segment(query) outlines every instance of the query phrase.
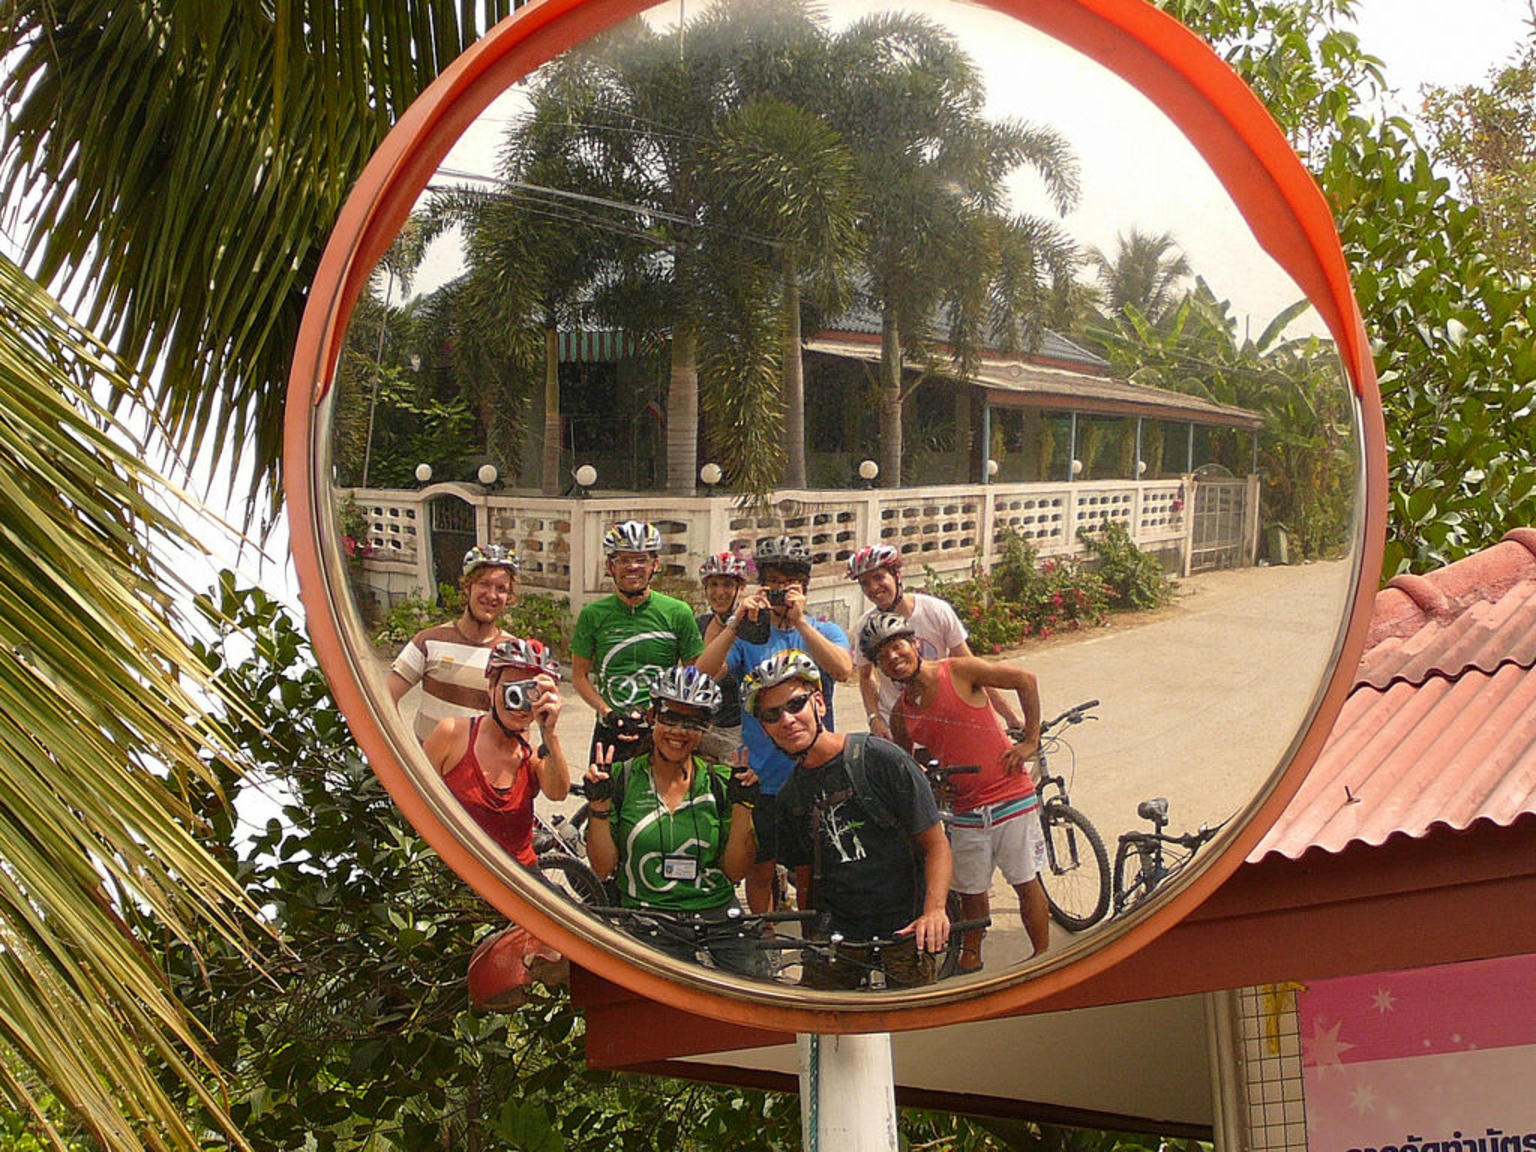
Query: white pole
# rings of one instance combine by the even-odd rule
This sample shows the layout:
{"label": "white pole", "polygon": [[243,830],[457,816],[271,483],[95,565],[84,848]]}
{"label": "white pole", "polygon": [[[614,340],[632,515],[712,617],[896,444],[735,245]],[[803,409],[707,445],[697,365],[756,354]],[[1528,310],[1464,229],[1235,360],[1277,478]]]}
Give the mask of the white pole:
{"label": "white pole", "polygon": [[802,1133],[804,1152],[896,1152],[899,1146],[894,1095],[893,1068],[889,1033],[862,1035],[798,1035],[797,1043],[802,1114]]}

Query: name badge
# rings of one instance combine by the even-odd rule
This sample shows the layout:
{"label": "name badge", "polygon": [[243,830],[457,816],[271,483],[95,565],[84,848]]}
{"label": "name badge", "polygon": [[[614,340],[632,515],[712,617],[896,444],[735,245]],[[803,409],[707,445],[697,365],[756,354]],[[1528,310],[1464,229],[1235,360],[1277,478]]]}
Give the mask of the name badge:
{"label": "name badge", "polygon": [[698,879],[698,860],[694,857],[686,855],[668,855],[663,857],[663,878],[669,880],[690,882]]}

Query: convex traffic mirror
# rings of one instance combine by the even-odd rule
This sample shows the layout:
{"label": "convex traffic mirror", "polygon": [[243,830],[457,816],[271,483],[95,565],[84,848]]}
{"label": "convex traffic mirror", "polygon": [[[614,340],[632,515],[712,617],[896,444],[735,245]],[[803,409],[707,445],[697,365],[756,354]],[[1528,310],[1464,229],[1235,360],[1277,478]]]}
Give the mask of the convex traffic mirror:
{"label": "convex traffic mirror", "polygon": [[[803,1030],[909,1027],[1014,1008],[1114,961],[1171,924],[1233,870],[1283,806],[1325,736],[1354,668],[1381,547],[1382,440],[1369,356],[1324,202],[1262,108],[1208,49],[1142,2],[763,5],[539,4],[518,12],[454,65],[397,126],[350,198],[322,266],[295,360],[287,442],[295,548],[316,647],[369,759],[418,830],[495,907],[610,979],[691,1010]],[[1047,806],[1044,887],[1057,908],[1046,951],[1034,957],[1012,886],[995,876],[984,970],[911,990],[806,991],[791,946],[753,976],[669,957],[622,917],[600,915],[511,859],[461,807],[420,748],[415,692],[396,703],[390,662],[413,629],[454,619],[439,597],[472,545],[501,544],[518,557],[518,596],[551,606],[521,629],[558,648],[570,636],[564,615],[613,591],[599,541],[610,524],[633,517],[662,530],[658,587],[704,606],[696,570],[706,556],[782,535],[802,537],[813,555],[810,609],[849,630],[869,605],[842,571],[855,548],[885,541],[901,551],[908,586],[931,586],[961,605],[977,652],[1035,673],[1046,719],[1092,699],[1082,723],[1063,723],[1045,765],[1092,831]],[[1177,584],[1172,601],[1110,613],[1082,572],[1135,558],[1085,552],[1110,526]],[[1120,839],[1164,820],[1152,799],[1165,799],[1167,835],[1213,830],[1188,865],[1149,895],[1135,884],[1150,863]],[[983,602],[1028,586],[1050,607],[1002,632]],[[560,728],[574,779],[584,771],[590,718],[569,693]],[[833,694],[840,728],[867,728],[856,682]],[[581,801],[539,802],[540,816],[568,827]],[[758,934],[795,935],[799,925],[753,925]]]}

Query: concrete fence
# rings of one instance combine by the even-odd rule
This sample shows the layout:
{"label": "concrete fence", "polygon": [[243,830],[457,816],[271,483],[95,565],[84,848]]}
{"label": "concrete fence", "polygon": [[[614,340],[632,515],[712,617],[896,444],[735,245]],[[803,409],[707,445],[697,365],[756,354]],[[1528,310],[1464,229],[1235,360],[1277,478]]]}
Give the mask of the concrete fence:
{"label": "concrete fence", "polygon": [[1110,520],[1124,523],[1140,549],[1158,556],[1177,575],[1206,564],[1237,567],[1254,563],[1258,536],[1258,478],[1212,479],[1185,477],[1147,481],[1000,484],[844,491],[782,490],[756,506],[742,506],[730,495],[686,497],[646,494],[545,497],[443,482],[419,490],[341,489],[335,498],[354,502],[366,526],[361,544],[363,575],[383,605],[430,593],[441,579],[451,579],[466,542],[495,541],[516,548],[524,589],[568,597],[574,610],[612,589],[603,568],[601,538],[611,523],[628,518],[650,520],[662,532],[664,565],[671,573],[691,579],[705,555],[729,549],[749,554],[758,538],[789,534],[806,539],[814,559],[810,598],[817,611],[845,623],[864,609],[858,591],[843,578],[846,558],[859,547],[877,541],[896,545],[914,577],[929,565],[944,577],[989,567],[1011,531],[1030,543],[1042,558],[1082,554],[1081,532],[1100,530]]}

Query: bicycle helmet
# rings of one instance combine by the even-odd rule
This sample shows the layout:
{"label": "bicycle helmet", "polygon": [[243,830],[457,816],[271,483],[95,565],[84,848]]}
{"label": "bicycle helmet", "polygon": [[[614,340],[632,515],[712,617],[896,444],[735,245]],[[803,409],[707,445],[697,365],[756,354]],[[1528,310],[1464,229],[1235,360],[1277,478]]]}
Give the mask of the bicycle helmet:
{"label": "bicycle helmet", "polygon": [[757,665],[745,678],[741,686],[742,705],[749,714],[756,715],[756,701],[761,692],[791,680],[800,680],[819,689],[821,685],[821,670],[807,653],[799,649],[787,649],[773,654]]}
{"label": "bicycle helmet", "polygon": [[700,581],[716,576],[725,576],[745,582],[748,578],[748,574],[751,563],[747,558],[739,556],[731,552],[724,552],[708,556],[698,569]]}
{"label": "bicycle helmet", "polygon": [[754,560],[759,572],[768,567],[809,576],[813,565],[812,556],[802,538],[786,536],[764,538],[758,542],[754,551]]}
{"label": "bicycle helmet", "polygon": [[619,553],[646,553],[659,554],[662,549],[662,539],[660,531],[648,521],[626,520],[612,526],[604,535],[602,545],[606,557],[611,557]]}
{"label": "bicycle helmet", "polygon": [[849,556],[847,562],[847,579],[856,581],[866,574],[886,568],[899,577],[902,566],[902,560],[898,549],[891,545],[882,543],[862,547]]}
{"label": "bicycle helmet", "polygon": [[722,701],[722,691],[713,678],[692,666],[678,665],[667,668],[660,673],[651,689],[651,700],[653,707],[663,701],[678,705],[701,708],[713,715]]}
{"label": "bicycle helmet", "polygon": [[505,567],[515,578],[519,570],[517,559],[506,546],[499,544],[475,545],[465,553],[462,565],[462,575],[469,578],[480,567]]}
{"label": "bicycle helmet", "polygon": [[867,619],[859,631],[858,640],[860,651],[867,660],[874,662],[880,650],[890,641],[899,637],[915,637],[915,630],[907,619],[896,613],[876,612]]}
{"label": "bicycle helmet", "polygon": [[561,674],[559,664],[548,647],[539,640],[514,637],[497,644],[491,651],[486,668],[486,677],[491,680],[501,670],[509,668],[523,669],[539,674],[547,674],[558,680]]}

